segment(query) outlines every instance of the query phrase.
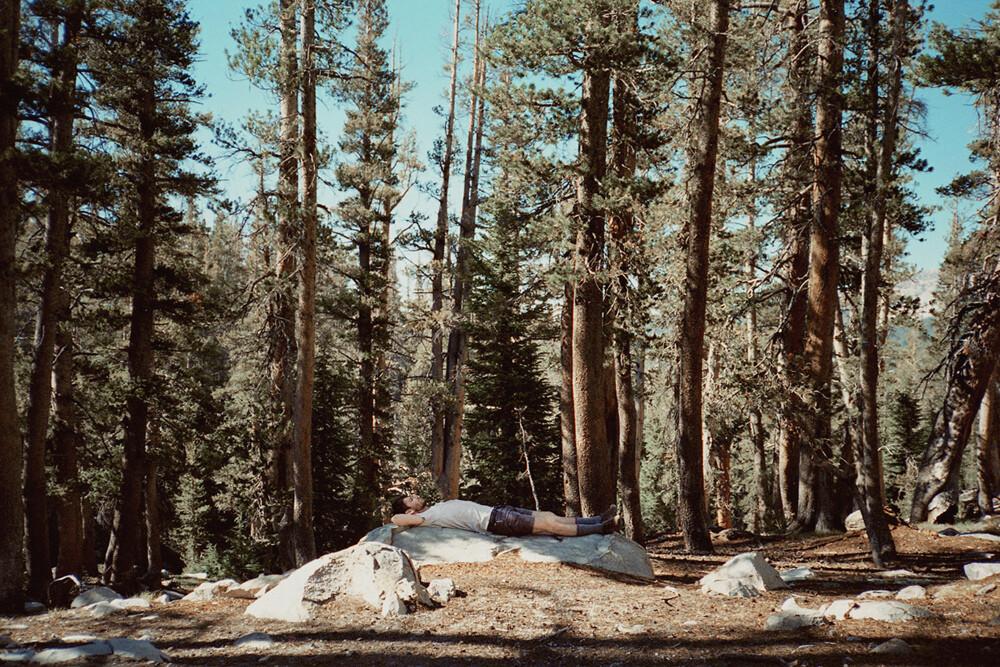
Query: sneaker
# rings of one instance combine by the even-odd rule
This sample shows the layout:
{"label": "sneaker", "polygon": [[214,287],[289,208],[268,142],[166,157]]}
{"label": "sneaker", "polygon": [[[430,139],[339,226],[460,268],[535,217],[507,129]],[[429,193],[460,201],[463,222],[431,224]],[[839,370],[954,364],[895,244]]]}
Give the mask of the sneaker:
{"label": "sneaker", "polygon": [[600,516],[602,523],[611,519],[617,516],[618,509],[616,504],[613,504],[600,514]]}
{"label": "sneaker", "polygon": [[601,534],[609,534],[617,531],[618,527],[618,518],[614,516],[607,520],[602,522],[601,527]]}

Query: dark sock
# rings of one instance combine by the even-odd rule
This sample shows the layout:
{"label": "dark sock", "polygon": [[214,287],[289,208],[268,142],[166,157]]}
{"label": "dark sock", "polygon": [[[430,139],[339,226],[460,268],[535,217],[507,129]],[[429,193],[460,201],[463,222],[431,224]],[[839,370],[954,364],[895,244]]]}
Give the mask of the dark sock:
{"label": "dark sock", "polygon": [[580,536],[595,534],[602,534],[602,524],[577,524],[577,535]]}
{"label": "dark sock", "polygon": [[603,520],[601,516],[595,516],[593,517],[576,517],[575,520],[577,525],[599,525]]}

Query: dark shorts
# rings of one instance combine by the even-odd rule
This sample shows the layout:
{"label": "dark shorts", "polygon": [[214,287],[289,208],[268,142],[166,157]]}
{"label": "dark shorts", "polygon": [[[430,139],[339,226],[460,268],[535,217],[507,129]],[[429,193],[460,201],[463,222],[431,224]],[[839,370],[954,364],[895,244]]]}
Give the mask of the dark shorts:
{"label": "dark shorts", "polygon": [[531,510],[509,506],[495,507],[492,511],[488,525],[488,532],[501,535],[514,537],[531,535],[534,522]]}

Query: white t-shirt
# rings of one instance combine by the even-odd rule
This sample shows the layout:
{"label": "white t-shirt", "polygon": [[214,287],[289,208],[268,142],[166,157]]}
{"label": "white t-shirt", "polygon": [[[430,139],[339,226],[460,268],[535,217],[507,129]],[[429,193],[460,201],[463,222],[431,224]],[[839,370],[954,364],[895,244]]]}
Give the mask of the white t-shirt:
{"label": "white t-shirt", "polygon": [[459,500],[450,500],[435,504],[416,515],[423,518],[422,526],[434,526],[469,530],[486,534],[493,507],[479,504],[471,501]]}

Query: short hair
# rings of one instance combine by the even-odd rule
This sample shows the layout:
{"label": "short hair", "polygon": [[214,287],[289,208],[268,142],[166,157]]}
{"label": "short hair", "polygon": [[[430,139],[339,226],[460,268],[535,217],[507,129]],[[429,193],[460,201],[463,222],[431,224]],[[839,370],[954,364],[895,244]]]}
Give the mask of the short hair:
{"label": "short hair", "polygon": [[391,507],[393,515],[398,514],[405,514],[408,508],[405,503],[405,499],[410,494],[399,494],[392,500]]}

